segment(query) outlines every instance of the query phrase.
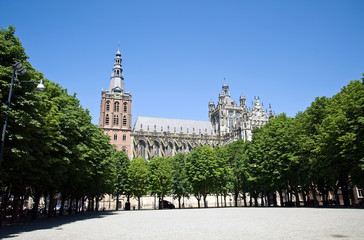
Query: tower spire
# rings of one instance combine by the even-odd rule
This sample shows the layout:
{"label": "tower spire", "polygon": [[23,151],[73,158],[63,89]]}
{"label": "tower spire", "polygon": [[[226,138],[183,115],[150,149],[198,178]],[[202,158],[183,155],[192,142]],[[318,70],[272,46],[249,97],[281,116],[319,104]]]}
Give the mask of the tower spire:
{"label": "tower spire", "polygon": [[116,55],[114,59],[114,64],[110,80],[109,92],[112,93],[117,92],[124,93],[124,78],[122,74],[123,71],[122,66],[122,61],[121,56],[119,42],[118,44],[118,49],[116,53]]}

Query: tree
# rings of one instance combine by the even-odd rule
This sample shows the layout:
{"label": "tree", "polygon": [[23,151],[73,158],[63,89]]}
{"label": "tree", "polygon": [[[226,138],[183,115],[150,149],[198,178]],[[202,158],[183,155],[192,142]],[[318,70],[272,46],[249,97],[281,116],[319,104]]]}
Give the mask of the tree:
{"label": "tree", "polygon": [[298,200],[296,175],[295,177],[296,172],[291,170],[296,169],[297,160],[296,151],[295,136],[293,131],[294,119],[288,117],[284,114],[280,114],[262,127],[254,130],[251,147],[250,157],[249,157],[252,162],[250,166],[254,165],[254,169],[252,169],[253,175],[258,188],[258,192],[262,193],[262,205],[265,205],[266,197],[266,193],[278,191],[282,200],[282,190],[285,189],[290,193],[295,192]]}
{"label": "tree", "polygon": [[204,203],[204,207],[208,207],[206,199],[207,195],[213,191],[214,181],[215,177],[215,173],[214,169],[217,167],[216,158],[215,154],[212,148],[206,145],[204,146],[195,148],[192,152],[189,153],[186,159],[186,169],[188,179],[191,184],[192,190],[198,202],[198,207],[200,207],[200,203],[201,197],[203,197]]}
{"label": "tree", "polygon": [[149,192],[154,195],[155,193],[159,199],[160,205],[163,209],[163,203],[162,203],[164,196],[165,196],[171,192],[172,170],[172,166],[171,159],[169,158],[160,157],[156,157],[151,159],[151,160],[148,164],[148,176]]}
{"label": "tree", "polygon": [[138,202],[138,210],[140,210],[140,198],[147,193],[148,187],[148,177],[147,162],[143,157],[139,157],[131,160],[131,161],[128,173],[128,180],[130,184],[130,192],[133,196],[137,198]]}
{"label": "tree", "polygon": [[190,184],[187,177],[185,159],[185,155],[182,153],[178,153],[173,157],[171,162],[172,164],[172,180],[171,184],[172,192],[176,197],[178,199],[179,207],[180,209],[181,207],[181,198],[189,196],[190,188]]}
{"label": "tree", "polygon": [[218,146],[213,149],[215,154],[216,159],[215,159],[217,167],[213,170],[214,172],[214,188],[216,195],[217,207],[219,207],[219,203],[218,199],[220,194],[224,195],[225,203],[225,207],[226,205],[226,197],[228,192],[230,192],[231,188],[232,170],[231,166],[229,164],[229,157],[228,152],[226,147],[222,147]]}
{"label": "tree", "polygon": [[111,191],[114,173],[110,159],[112,148],[109,142],[109,138],[96,126],[92,124],[88,110],[83,109],[75,95],[69,95],[66,90],[57,84],[43,78],[43,74],[35,70],[30,64],[18,38],[14,36],[15,28],[11,26],[6,30],[0,29],[0,94],[1,104],[0,119],[3,124],[5,117],[6,105],[12,73],[11,65],[20,61],[28,70],[25,75],[19,76],[19,80],[36,81],[43,79],[46,89],[44,93],[33,92],[36,83],[15,84],[9,113],[9,118],[3,158],[4,160],[0,170],[0,182],[7,190],[3,197],[1,210],[8,206],[9,198],[12,194],[14,199],[12,202],[14,211],[13,218],[17,217],[18,205],[22,206],[25,199],[28,195],[34,199],[33,213],[35,218],[38,212],[38,204],[41,197],[49,198],[48,212],[51,217],[55,206],[56,195],[61,192],[62,210],[66,199],[70,198],[70,205],[74,199],[77,206],[79,198],[84,200],[86,195],[90,199],[96,196],[98,200],[102,195]]}
{"label": "tree", "polygon": [[119,208],[119,196],[123,194],[128,195],[129,195],[128,190],[129,183],[128,180],[128,170],[130,165],[130,161],[126,153],[122,151],[117,151],[113,154],[112,159],[113,163],[115,164],[116,176],[114,184],[114,195],[116,195],[117,199],[116,210],[120,209]]}
{"label": "tree", "polygon": [[[248,169],[248,152],[250,144],[250,141],[244,141],[243,139],[239,139],[227,145],[227,149],[229,165],[230,169],[230,180],[229,182],[230,186],[230,190],[234,193],[235,205],[237,207],[239,193],[241,192],[243,197],[245,206],[246,206],[246,193],[250,191],[248,179],[249,174]],[[225,196],[225,205],[226,207],[226,194]]]}

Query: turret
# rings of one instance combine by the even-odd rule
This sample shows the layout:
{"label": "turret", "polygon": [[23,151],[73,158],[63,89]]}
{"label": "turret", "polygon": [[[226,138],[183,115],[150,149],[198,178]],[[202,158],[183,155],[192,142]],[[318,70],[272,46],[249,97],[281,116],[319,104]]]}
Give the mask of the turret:
{"label": "turret", "polygon": [[211,112],[215,109],[215,105],[213,101],[212,100],[210,101],[208,107],[209,105],[209,112]]}
{"label": "turret", "polygon": [[122,62],[120,50],[118,48],[116,55],[114,59],[114,64],[110,80],[109,93],[118,92],[124,93],[124,78],[122,74],[123,71],[121,63]]}
{"label": "turret", "polygon": [[269,104],[269,119],[273,118],[274,116],[273,112],[272,111],[271,104]]}
{"label": "turret", "polygon": [[240,97],[240,106],[245,107],[246,107],[246,99],[243,93]]}

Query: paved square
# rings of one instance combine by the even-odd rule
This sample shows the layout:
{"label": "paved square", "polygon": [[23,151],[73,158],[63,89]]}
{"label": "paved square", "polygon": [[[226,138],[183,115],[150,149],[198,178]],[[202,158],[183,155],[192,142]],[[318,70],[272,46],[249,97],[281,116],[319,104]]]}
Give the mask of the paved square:
{"label": "paved square", "polygon": [[0,228],[0,238],[5,239],[210,239],[329,239],[364,239],[364,210],[358,209],[330,209],[298,208],[211,208],[207,209],[191,209],[128,211],[104,212],[97,214],[89,214],[38,220],[24,225]]}

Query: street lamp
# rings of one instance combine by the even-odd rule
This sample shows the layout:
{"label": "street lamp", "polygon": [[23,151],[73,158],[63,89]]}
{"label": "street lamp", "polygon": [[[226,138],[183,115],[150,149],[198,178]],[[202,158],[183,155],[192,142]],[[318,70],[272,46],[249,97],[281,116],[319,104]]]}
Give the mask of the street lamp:
{"label": "street lamp", "polygon": [[[18,62],[12,65],[13,69],[12,79],[11,82],[8,99],[7,103],[7,107],[4,125],[3,126],[1,141],[0,150],[0,166],[1,168],[2,156],[3,156],[5,137],[8,120],[8,114],[10,107],[11,101],[11,97],[13,92],[13,88],[15,80],[16,79],[18,74],[21,75],[25,74],[27,71],[26,67],[22,67],[22,63]],[[38,81],[19,81],[19,83],[26,82],[38,83],[36,90],[42,92],[46,89],[45,88],[43,84],[43,80]]]}

